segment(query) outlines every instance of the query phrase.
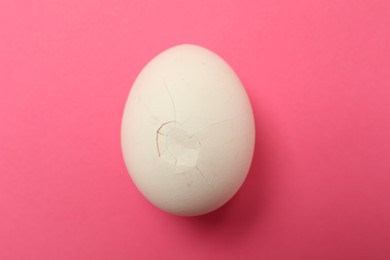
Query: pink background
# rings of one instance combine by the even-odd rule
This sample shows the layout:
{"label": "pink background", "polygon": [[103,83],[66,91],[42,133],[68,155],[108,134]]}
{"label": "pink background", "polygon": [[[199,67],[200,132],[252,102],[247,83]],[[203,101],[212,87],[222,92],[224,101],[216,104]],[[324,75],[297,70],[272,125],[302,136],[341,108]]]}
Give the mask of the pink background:
{"label": "pink background", "polygon": [[[0,260],[45,259],[217,259],[343,259],[390,259],[390,0],[333,0],[200,1],[50,0],[0,0]],[[132,83],[145,64],[155,55],[167,48],[180,43],[195,43],[211,49],[228,61],[243,81],[253,105],[257,127],[257,140],[254,161],[247,180],[233,200],[220,210],[199,218],[180,218],[163,213],[149,204],[135,188],[125,169],[120,148],[120,127],[123,108]]]}

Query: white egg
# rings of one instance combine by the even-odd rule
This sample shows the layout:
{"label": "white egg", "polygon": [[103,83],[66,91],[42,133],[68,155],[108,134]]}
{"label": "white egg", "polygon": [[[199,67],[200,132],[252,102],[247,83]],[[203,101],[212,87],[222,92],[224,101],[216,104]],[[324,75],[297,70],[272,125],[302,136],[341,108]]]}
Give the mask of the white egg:
{"label": "white egg", "polygon": [[149,201],[162,210],[176,215],[189,216],[201,215],[217,209],[228,201],[239,189],[246,177],[253,157],[255,134],[254,118],[249,99],[241,82],[229,65],[216,54],[204,48],[193,45],[178,45],[159,54],[144,67],[132,87],[126,103],[122,121],[121,140],[124,160],[131,177],[138,189]]}

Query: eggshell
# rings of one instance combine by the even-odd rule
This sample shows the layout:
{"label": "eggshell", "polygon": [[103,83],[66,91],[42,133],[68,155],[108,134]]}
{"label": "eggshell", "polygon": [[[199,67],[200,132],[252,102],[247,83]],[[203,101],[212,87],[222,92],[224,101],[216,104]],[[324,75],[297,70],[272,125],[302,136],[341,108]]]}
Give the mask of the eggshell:
{"label": "eggshell", "polygon": [[173,47],[159,54],[148,63],[139,74],[130,91],[123,115],[121,138],[124,160],[131,177],[140,192],[152,203],[159,208],[173,214],[187,216],[201,215],[217,209],[228,201],[239,189],[246,177],[253,157],[255,135],[254,118],[249,99],[241,82],[229,65],[216,54],[202,47],[187,44]]}

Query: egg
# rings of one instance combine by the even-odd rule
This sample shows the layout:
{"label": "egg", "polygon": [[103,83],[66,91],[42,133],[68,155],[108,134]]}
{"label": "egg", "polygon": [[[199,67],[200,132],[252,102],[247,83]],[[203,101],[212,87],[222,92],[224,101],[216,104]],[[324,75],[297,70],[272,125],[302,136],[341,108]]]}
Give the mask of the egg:
{"label": "egg", "polygon": [[121,131],[121,144],[125,164],[134,183],[147,200],[162,210],[176,215],[187,216],[201,215],[219,208],[232,198],[242,185],[248,173],[254,152],[255,134],[254,118],[250,102],[242,83],[229,65],[220,57],[208,49],[194,45],[186,44],[176,46],[164,51],[152,59],[142,70],[137,77],[130,91],[124,110]]}

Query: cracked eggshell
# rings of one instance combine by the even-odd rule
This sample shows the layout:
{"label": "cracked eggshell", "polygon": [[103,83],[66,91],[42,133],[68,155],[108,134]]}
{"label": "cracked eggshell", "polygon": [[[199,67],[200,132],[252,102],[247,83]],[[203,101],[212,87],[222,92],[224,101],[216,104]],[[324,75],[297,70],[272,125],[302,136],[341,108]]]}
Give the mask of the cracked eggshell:
{"label": "cracked eggshell", "polygon": [[172,214],[190,216],[205,214],[218,208],[227,202],[239,189],[247,175],[253,156],[255,137],[254,117],[248,97],[242,84],[234,72],[224,60],[214,53],[204,48],[193,45],[179,45],[160,53],[146,65],[138,76],[128,96],[123,116],[121,136],[122,149],[125,163],[132,179],[142,194],[157,207]]}

